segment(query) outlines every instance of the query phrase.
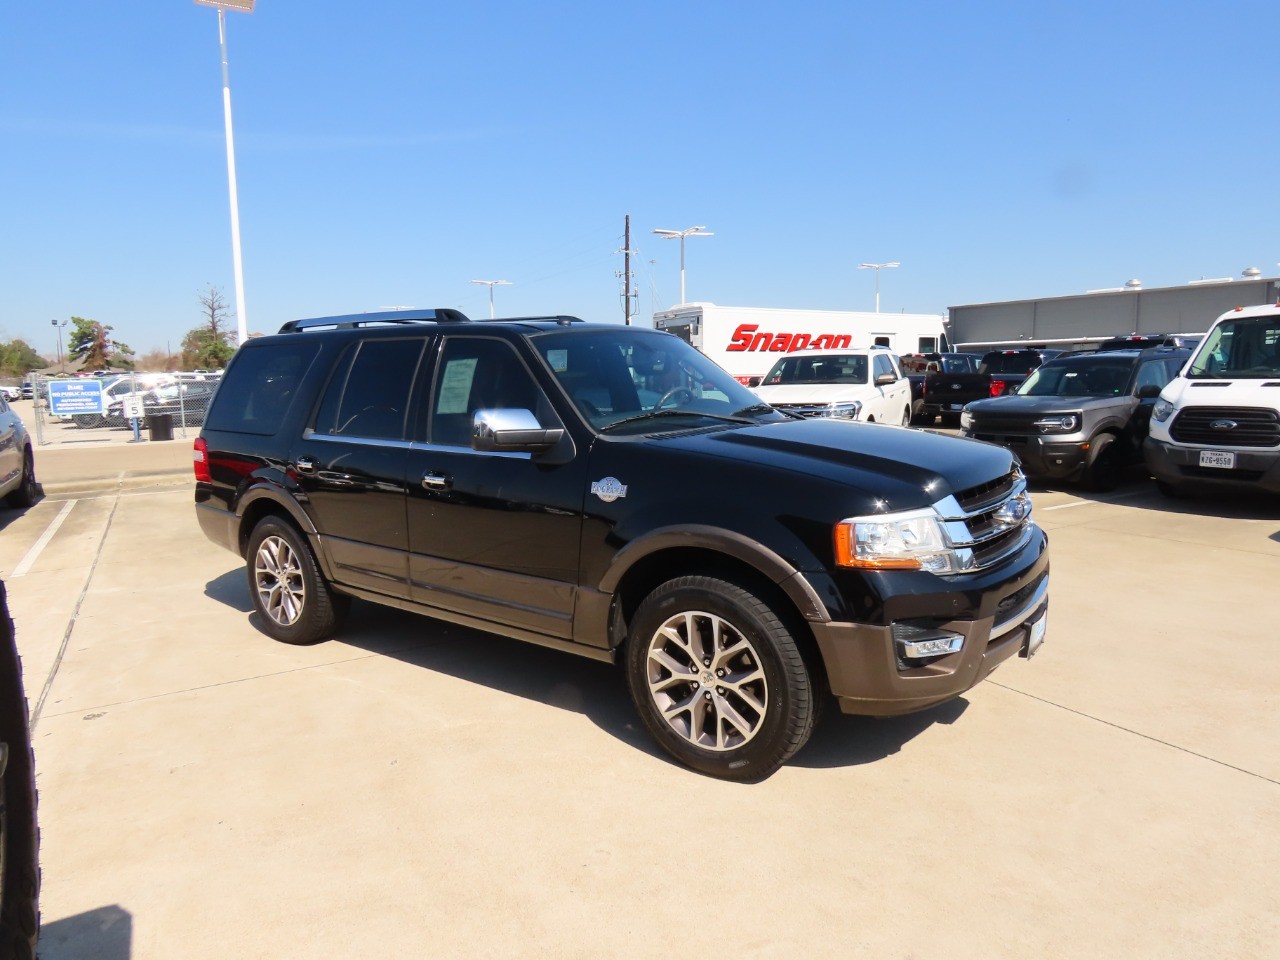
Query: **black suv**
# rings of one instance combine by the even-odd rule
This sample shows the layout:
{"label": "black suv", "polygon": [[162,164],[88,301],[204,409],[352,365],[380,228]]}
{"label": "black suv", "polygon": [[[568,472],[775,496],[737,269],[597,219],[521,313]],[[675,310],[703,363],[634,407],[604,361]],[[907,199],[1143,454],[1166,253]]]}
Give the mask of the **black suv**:
{"label": "black suv", "polygon": [[1015,394],[972,403],[965,407],[961,422],[963,436],[998,443],[1014,450],[1028,476],[1055,480],[1077,479],[1092,490],[1110,490],[1118,484],[1127,466],[1140,462],[1154,404],[1164,386],[1176,376],[1190,354],[1189,350],[1164,348],[1141,350],[1116,350],[1059,356],[1035,370]]}
{"label": "black suv", "polygon": [[207,536],[245,558],[252,601],[266,633],[288,643],[310,643],[334,634],[353,596],[606,661],[622,661],[640,718],[657,741],[680,762],[712,775],[749,782],[771,774],[807,741],[828,687],[846,712],[889,716],[920,710],[962,694],[1014,653],[1029,656],[1043,639],[1048,585],[1046,537],[1031,520],[1024,480],[1008,450],[882,425],[798,419],[775,411],[685,342],[663,332],[556,317],[472,322],[452,310],[300,320],[242,346],[230,364],[195,447],[197,514]]}

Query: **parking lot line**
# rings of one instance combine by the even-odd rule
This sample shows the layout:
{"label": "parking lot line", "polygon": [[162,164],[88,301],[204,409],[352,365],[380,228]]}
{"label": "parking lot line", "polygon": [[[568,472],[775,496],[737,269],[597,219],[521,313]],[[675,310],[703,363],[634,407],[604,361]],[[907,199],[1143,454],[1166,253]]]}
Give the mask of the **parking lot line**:
{"label": "parking lot line", "polygon": [[1079,500],[1069,503],[1040,508],[1041,512],[1045,512],[1076,507],[1093,504],[1112,503],[1134,498],[1144,494],[1139,491],[1108,498],[1096,500],[1092,499],[1084,500]]}
{"label": "parking lot line", "polygon": [[73,499],[68,501],[49,526],[21,560],[10,576],[11,579],[21,578],[29,571],[78,501]]}

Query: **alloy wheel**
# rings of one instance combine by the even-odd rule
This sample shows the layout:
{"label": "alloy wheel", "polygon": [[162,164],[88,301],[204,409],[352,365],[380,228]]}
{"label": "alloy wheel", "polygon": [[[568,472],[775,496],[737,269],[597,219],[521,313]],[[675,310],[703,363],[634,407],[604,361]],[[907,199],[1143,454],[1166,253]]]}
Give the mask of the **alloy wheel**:
{"label": "alloy wheel", "polygon": [[297,622],[302,612],[306,597],[301,564],[292,546],[280,536],[269,536],[262,541],[255,557],[254,574],[259,603],[268,616],[281,626],[290,626]]}
{"label": "alloy wheel", "polygon": [[750,741],[763,727],[769,700],[768,686],[759,653],[747,638],[726,619],[703,611],[685,611],[669,618],[657,629],[648,644],[646,668],[649,693],[660,715],[671,729],[694,746],[717,752],[735,750]]}

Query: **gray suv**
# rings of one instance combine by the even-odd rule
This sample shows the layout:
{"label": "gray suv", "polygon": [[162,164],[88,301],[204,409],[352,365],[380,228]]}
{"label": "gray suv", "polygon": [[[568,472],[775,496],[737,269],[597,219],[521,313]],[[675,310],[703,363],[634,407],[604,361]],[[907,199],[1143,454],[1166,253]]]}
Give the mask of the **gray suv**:
{"label": "gray suv", "polygon": [[1061,356],[1033,371],[1015,394],[969,403],[961,416],[962,436],[1001,444],[1016,453],[1027,476],[1053,480],[1077,480],[1091,490],[1114,489],[1127,466],[1142,460],[1142,444],[1148,432],[1152,409],[1161,389],[1177,375],[1190,353],[1186,349],[1159,348],[1143,350],[1122,350]]}

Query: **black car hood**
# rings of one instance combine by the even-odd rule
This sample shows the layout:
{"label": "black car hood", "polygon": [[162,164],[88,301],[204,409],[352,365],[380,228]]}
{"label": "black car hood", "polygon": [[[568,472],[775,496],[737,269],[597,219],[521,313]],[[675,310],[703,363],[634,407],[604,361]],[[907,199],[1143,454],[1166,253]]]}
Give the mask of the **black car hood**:
{"label": "black car hood", "polygon": [[1129,399],[1127,395],[1095,397],[1081,396],[1071,397],[1049,396],[1006,396],[971,402],[965,409],[979,418],[984,415],[1017,416],[1036,416],[1075,412],[1111,406]]}
{"label": "black car hood", "polygon": [[1014,463],[1007,449],[952,437],[885,425],[817,420],[794,420],[737,429],[666,437],[657,442],[674,449],[816,477],[870,494],[884,512],[926,506],[950,494],[984,484],[1009,473]]}

